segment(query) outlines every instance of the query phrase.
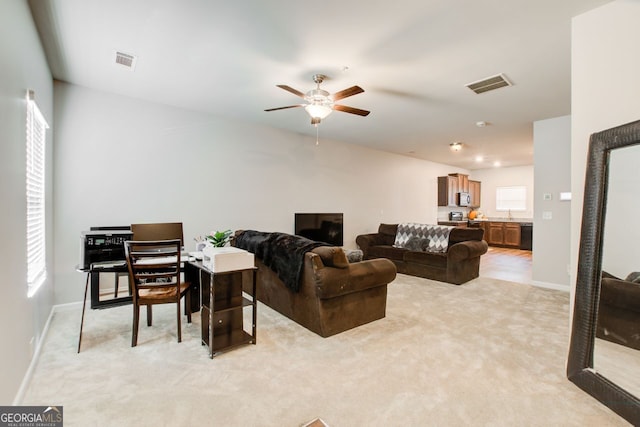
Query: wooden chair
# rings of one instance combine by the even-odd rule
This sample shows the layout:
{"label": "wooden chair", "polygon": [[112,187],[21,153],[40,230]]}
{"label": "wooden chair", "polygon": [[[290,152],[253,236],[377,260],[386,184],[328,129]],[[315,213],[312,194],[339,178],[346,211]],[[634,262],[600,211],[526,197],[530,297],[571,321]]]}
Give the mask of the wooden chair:
{"label": "wooden chair", "polygon": [[[178,238],[174,240],[133,241],[125,241],[125,252],[129,273],[129,278],[132,288],[133,307],[134,311],[133,316],[132,347],[137,345],[140,306],[147,305],[147,325],[152,326],[152,305],[157,304],[175,303],[177,308],[177,334],[178,342],[181,342],[181,317],[180,300],[184,295],[189,302],[191,284],[181,282],[181,242]],[[191,323],[191,315],[190,304],[185,304],[188,323]]]}

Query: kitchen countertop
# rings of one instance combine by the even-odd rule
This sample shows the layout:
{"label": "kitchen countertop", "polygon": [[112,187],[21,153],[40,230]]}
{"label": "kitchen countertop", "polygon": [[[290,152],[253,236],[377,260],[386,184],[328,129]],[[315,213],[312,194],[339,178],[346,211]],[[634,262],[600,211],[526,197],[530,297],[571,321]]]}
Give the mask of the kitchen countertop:
{"label": "kitchen countertop", "polygon": [[468,220],[472,223],[493,222],[519,223],[521,225],[529,226],[533,225],[533,220],[529,218],[511,218],[513,219],[505,218],[487,218],[485,219]]}
{"label": "kitchen countertop", "polygon": [[488,218],[469,220],[467,217],[462,220],[458,220],[438,219],[436,223],[443,225],[469,224],[474,224],[486,222],[495,222],[516,223],[525,226],[533,226],[533,219],[529,218],[511,218],[513,219],[505,218],[494,217],[492,218]]}

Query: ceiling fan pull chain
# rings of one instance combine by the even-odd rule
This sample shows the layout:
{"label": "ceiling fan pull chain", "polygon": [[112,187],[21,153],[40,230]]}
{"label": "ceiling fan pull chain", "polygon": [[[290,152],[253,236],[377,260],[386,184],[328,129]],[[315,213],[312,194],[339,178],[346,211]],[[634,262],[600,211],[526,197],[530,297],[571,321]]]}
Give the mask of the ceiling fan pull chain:
{"label": "ceiling fan pull chain", "polygon": [[315,124],[316,130],[316,146],[320,145],[319,144],[319,131],[318,124]]}

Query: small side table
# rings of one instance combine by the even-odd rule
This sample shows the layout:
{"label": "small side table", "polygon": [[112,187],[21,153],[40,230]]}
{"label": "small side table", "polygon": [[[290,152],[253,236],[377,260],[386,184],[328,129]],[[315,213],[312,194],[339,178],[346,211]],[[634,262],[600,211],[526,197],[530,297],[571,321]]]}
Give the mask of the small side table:
{"label": "small side table", "polygon": [[[201,299],[201,329],[202,344],[207,346],[210,358],[222,352],[241,345],[257,343],[257,301],[256,296],[257,268],[253,268],[221,272],[214,272],[205,267],[201,261],[189,261],[185,266],[185,276],[193,283],[199,283]],[[243,320],[245,308],[250,308],[252,312],[251,334],[244,329]],[[248,298],[243,295],[243,281],[250,277],[251,279],[252,298]]]}

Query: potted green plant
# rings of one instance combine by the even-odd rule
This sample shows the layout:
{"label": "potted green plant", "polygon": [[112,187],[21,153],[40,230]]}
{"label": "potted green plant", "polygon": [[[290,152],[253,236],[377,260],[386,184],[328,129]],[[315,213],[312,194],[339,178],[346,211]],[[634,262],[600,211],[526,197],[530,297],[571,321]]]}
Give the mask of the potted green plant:
{"label": "potted green plant", "polygon": [[213,232],[205,238],[210,242],[213,247],[222,247],[226,246],[230,239],[232,232],[233,231],[229,230],[224,231],[217,231]]}

